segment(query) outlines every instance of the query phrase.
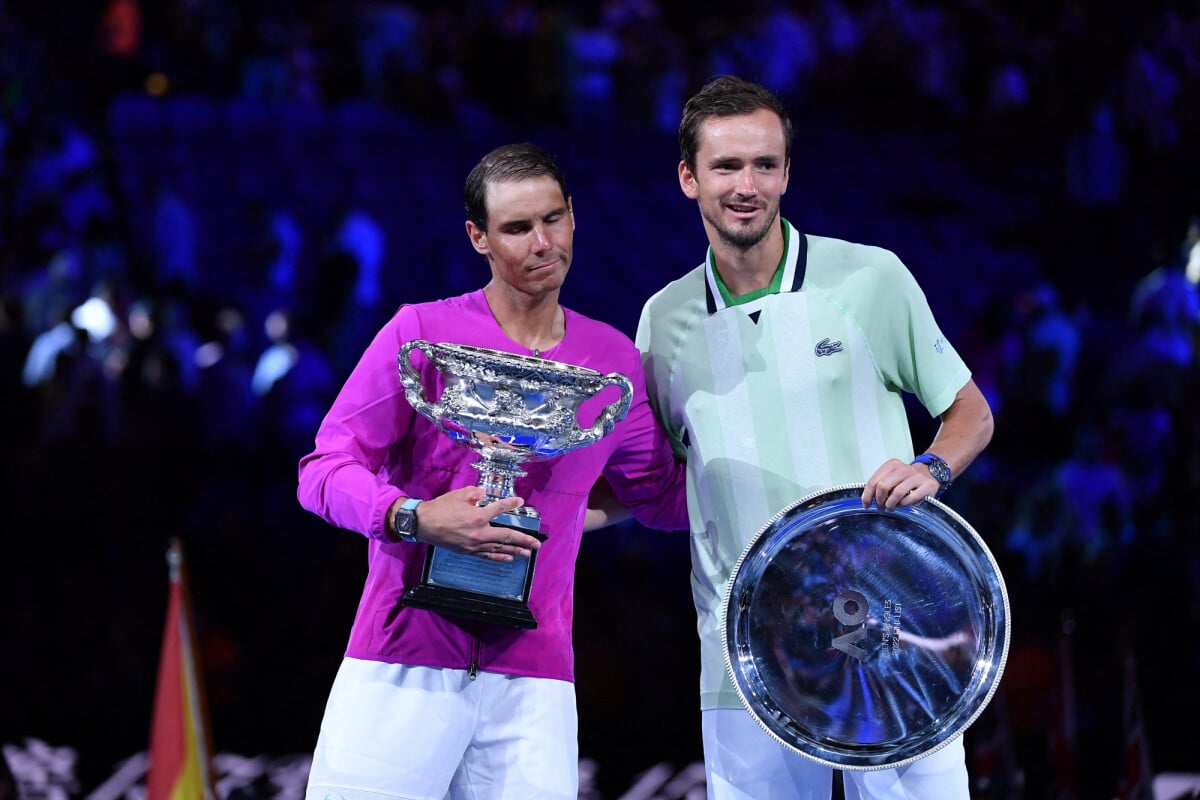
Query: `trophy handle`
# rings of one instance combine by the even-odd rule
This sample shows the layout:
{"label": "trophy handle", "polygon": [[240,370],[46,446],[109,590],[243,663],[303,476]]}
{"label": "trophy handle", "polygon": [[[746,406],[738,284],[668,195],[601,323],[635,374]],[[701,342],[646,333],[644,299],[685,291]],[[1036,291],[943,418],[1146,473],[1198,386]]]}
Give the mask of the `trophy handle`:
{"label": "trophy handle", "polygon": [[406,398],[414,409],[433,420],[439,420],[442,414],[442,408],[440,403],[435,404],[427,401],[424,395],[424,387],[419,373],[412,365],[410,355],[414,349],[419,350],[432,360],[430,356],[431,345],[427,340],[418,339],[409,341],[402,346],[398,354],[399,376],[406,393]]}
{"label": "trophy handle", "polygon": [[618,386],[621,391],[621,397],[614,401],[602,411],[589,432],[592,438],[589,443],[594,442],[610,434],[617,423],[625,417],[629,410],[632,400],[633,388],[629,379],[621,373],[610,373],[602,378],[602,383],[600,388],[596,393],[612,385]]}

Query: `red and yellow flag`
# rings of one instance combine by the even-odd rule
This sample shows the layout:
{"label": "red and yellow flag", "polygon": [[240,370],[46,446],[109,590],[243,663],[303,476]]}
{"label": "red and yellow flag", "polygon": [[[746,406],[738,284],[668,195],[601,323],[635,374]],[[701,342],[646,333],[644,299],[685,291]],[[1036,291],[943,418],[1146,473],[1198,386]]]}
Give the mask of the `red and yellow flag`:
{"label": "red and yellow flag", "polygon": [[201,676],[198,670],[189,591],[181,544],[178,539],[172,539],[167,555],[170,573],[169,601],[161,652],[149,749],[150,764],[147,779],[147,800],[216,800],[212,781],[210,739]]}

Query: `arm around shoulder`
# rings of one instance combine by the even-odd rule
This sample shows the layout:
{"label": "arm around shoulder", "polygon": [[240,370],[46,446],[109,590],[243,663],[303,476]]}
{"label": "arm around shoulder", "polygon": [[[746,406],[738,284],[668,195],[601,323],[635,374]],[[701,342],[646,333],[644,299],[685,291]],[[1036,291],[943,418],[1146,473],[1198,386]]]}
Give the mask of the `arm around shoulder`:
{"label": "arm around shoulder", "polygon": [[605,478],[600,477],[589,494],[583,530],[587,532],[596,530],[622,522],[632,517],[631,512],[616,497],[611,486]]}

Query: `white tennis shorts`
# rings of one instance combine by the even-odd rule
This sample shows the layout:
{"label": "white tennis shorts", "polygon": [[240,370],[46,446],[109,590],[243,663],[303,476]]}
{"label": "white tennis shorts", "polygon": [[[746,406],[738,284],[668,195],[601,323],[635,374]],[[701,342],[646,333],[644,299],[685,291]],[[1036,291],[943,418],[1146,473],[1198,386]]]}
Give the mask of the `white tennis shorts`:
{"label": "white tennis shorts", "polygon": [[465,670],[427,668],[346,658],[340,667],[330,693],[309,777],[306,800],[541,800],[576,800],[578,793],[578,726],[574,684],[565,681],[478,672],[473,680]]}
{"label": "white tennis shorts", "polygon": [[[703,744],[709,800],[830,800],[832,789],[832,769],[800,755],[775,740],[744,709],[710,709],[702,713]],[[961,735],[937,751],[901,768],[867,771],[842,771],[846,800],[910,800],[929,798],[940,800],[969,800],[969,786],[963,742]]]}

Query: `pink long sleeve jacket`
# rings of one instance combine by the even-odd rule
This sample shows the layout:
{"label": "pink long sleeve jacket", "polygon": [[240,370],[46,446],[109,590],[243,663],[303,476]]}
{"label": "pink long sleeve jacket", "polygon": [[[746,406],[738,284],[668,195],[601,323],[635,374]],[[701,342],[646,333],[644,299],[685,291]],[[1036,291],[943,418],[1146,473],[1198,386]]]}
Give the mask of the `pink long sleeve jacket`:
{"label": "pink long sleeve jacket", "polygon": [[[686,530],[687,520],[683,464],[677,462],[649,407],[640,356],[628,338],[612,327],[565,309],[565,339],[541,357],[628,377],[635,388],[631,409],[609,437],[550,460],[525,463],[526,477],[517,478],[516,492],[542,515],[540,532],[548,536],[538,553],[528,604],[539,626],[531,631],[450,617],[400,604],[405,591],[420,581],[427,545],[396,541],[385,529],[386,510],[401,495],[426,499],[478,482],[479,473],[469,465],[479,456],[456,443],[408,404],[398,375],[397,354],[403,344],[414,339],[471,345],[527,355],[531,353],[506,337],[494,319],[481,290],[453,298],[402,307],[378,333],[350,375],[317,432],[314,450],[300,460],[298,494],[300,505],[336,526],[363,534],[369,539],[369,570],[346,650],[349,657],[425,666],[484,670],[514,675],[574,680],[571,634],[574,572],[589,491],[601,474],[610,482],[617,496],[643,525],[663,530]],[[441,377],[418,350],[412,360],[421,373],[428,399],[440,397]],[[619,393],[610,387],[580,407],[580,423],[589,425]]]}

